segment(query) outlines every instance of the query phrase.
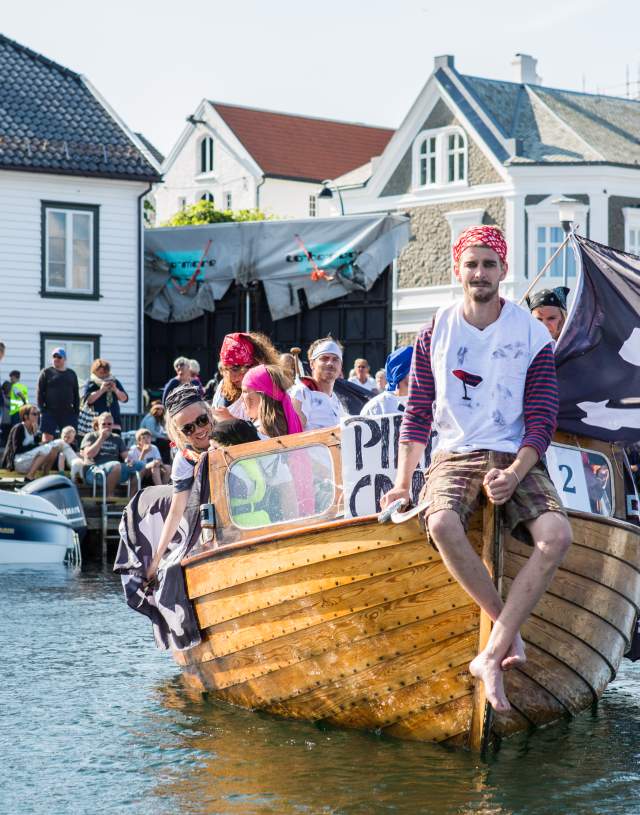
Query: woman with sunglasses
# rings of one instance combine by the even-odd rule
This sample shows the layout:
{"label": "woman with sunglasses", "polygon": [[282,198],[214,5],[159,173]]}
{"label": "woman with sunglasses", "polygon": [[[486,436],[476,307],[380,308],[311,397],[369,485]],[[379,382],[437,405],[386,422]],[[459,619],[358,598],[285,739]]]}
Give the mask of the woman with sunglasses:
{"label": "woman with sunglasses", "polygon": [[70,446],[60,439],[41,444],[42,434],[38,429],[40,412],[36,406],[29,404],[25,404],[20,408],[19,413],[20,422],[13,426],[9,435],[2,462],[2,467],[25,475],[25,481],[29,482],[34,480],[36,473],[40,468],[45,476],[55,464],[60,453],[64,454],[66,460],[69,465],[76,455]]}
{"label": "woman with sunglasses", "polygon": [[[225,336],[220,351],[220,368],[222,379],[213,396],[212,407],[220,413],[215,416],[220,419],[239,418],[247,418],[243,413],[243,405],[240,400],[243,378],[247,371],[255,366],[260,364],[277,365],[279,361],[279,354],[268,338],[263,334],[255,332],[249,333],[233,333]],[[234,406],[235,410],[223,410]]]}
{"label": "woman with sunglasses", "polygon": [[183,517],[194,481],[194,472],[201,455],[209,448],[211,433],[213,429],[209,406],[204,402],[198,388],[192,385],[183,385],[170,392],[165,405],[167,415],[166,420],[167,434],[178,450],[172,463],[171,478],[173,489],[171,503],[155,553],[146,573],[148,581],[154,579],[160,562],[171,542]]}

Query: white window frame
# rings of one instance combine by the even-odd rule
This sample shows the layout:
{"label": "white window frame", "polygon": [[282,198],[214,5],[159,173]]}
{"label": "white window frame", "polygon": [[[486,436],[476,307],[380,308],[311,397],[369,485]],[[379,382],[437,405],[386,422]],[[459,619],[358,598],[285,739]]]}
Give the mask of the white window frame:
{"label": "white window frame", "polygon": [[[97,213],[97,207],[90,205],[79,207],[59,205],[43,202],[43,295],[49,295],[97,297],[96,241],[97,235],[96,227]],[[85,287],[74,287],[71,283],[73,272],[73,215],[89,216],[89,285]],[[65,217],[65,286],[56,286],[51,284],[49,278],[49,218],[52,213],[62,213]]]}
{"label": "white window frame", "polygon": [[209,135],[205,135],[198,141],[197,161],[198,175],[206,175],[214,172],[215,164],[215,146],[214,139]]}
{"label": "white window frame", "polygon": [[[462,128],[457,126],[451,126],[442,128],[421,131],[413,142],[412,153],[412,189],[417,190],[431,190],[435,188],[468,187],[468,140],[466,134]],[[463,177],[449,181],[449,136],[456,136],[461,139],[462,144],[454,148],[455,156],[463,155]],[[435,178],[431,173],[431,163],[429,159],[433,154],[429,149],[428,139],[435,139]],[[423,160],[426,161],[426,183],[422,183],[421,165]],[[456,160],[456,175],[458,165]],[[426,144],[427,150],[422,149]]]}
{"label": "white window frame", "polygon": [[308,208],[308,213],[309,217],[317,217],[318,213],[318,209],[317,196],[313,194],[309,195]]}
{"label": "white window frame", "polygon": [[632,207],[624,207],[622,210],[625,224],[624,233],[624,251],[636,255],[640,255],[640,208]]}
{"label": "white window frame", "polygon": [[[533,280],[541,270],[538,266],[538,242],[537,233],[539,227],[554,228],[561,228],[559,217],[558,206],[552,203],[554,199],[562,197],[562,193],[558,192],[548,196],[539,203],[525,207],[528,218],[528,258],[527,268],[529,281]],[[576,203],[575,208],[575,225],[578,226],[581,234],[587,234],[587,218],[589,211],[589,204]],[[543,283],[562,285],[562,276],[550,276],[547,272],[540,280],[536,288],[544,288]],[[568,281],[575,283],[575,274],[568,277]]]}
{"label": "white window frame", "polygon": [[187,200],[186,196],[178,196],[177,203],[178,211],[182,211],[186,208],[187,204]]}
{"label": "white window frame", "polygon": [[233,197],[232,192],[225,192],[224,194],[225,210],[232,210],[233,208]]}

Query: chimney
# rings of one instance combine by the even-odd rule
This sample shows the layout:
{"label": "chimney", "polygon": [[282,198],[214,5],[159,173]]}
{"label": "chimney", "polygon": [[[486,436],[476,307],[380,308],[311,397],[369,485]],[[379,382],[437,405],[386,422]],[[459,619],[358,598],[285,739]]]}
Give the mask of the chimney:
{"label": "chimney", "polygon": [[521,84],[538,85],[543,81],[536,71],[537,63],[537,59],[527,54],[523,54],[517,53],[514,59],[511,63],[514,73],[514,81]]}

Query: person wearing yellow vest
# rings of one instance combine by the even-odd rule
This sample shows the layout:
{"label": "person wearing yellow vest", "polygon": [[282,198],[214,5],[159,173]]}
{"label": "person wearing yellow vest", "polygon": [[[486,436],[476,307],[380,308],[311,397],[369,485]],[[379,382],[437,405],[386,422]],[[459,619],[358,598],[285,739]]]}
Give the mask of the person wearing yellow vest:
{"label": "person wearing yellow vest", "polygon": [[9,399],[9,406],[10,422],[11,426],[19,423],[20,419],[19,412],[20,408],[28,402],[28,390],[26,386],[19,381],[21,374],[19,370],[12,370],[9,375],[10,382]]}

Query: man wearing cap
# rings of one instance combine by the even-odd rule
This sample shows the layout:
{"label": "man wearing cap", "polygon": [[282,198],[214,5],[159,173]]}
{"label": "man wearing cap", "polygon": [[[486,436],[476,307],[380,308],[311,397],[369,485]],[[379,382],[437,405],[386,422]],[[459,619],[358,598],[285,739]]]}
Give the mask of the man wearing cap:
{"label": "man wearing cap", "polygon": [[[412,476],[434,427],[433,453],[424,492],[427,536],[435,543],[449,572],[495,622],[487,646],[470,664],[470,672],[484,683],[487,699],[497,712],[511,709],[504,690],[503,671],[525,662],[524,646],[519,631],[550,582],[571,541],[571,529],[556,490],[541,462],[555,428],[558,394],[551,340],[548,330],[523,309],[499,297],[499,284],[507,274],[507,247],[500,229],[483,225],[465,230],[453,246],[454,272],[463,289],[463,300],[439,310],[432,326],[423,328],[416,341],[409,383],[409,396],[401,431],[398,470],[395,486],[383,499],[383,507],[399,498],[408,503]],[[493,504],[504,506],[505,523],[511,532],[533,544],[530,557],[513,582],[504,605],[480,559],[465,536],[468,520],[478,505],[483,491]]]}
{"label": "man wearing cap", "polygon": [[41,371],[37,385],[37,403],[41,411],[41,429],[44,443],[53,440],[57,431],[61,431],[63,427],[70,425],[77,428],[79,409],[79,393],[78,380],[76,374],[73,370],[66,367],[66,352],[64,348],[59,347],[52,350],[52,364]]}
{"label": "man wearing cap", "polygon": [[409,378],[413,349],[410,345],[395,350],[388,356],[385,366],[385,373],[387,381],[386,389],[366,403],[361,410],[360,415],[367,416],[395,413],[404,411],[408,398]]}
{"label": "man wearing cap", "polygon": [[337,425],[342,417],[348,415],[334,391],[334,385],[342,370],[343,349],[340,343],[330,337],[315,340],[308,349],[308,358],[310,363],[312,376],[293,386],[289,391],[294,407],[300,416],[305,430],[313,430]]}
{"label": "man wearing cap", "polygon": [[526,302],[533,317],[545,325],[554,341],[558,340],[566,321],[567,309],[567,299],[570,289],[564,286],[551,289],[544,289],[526,298]]}

